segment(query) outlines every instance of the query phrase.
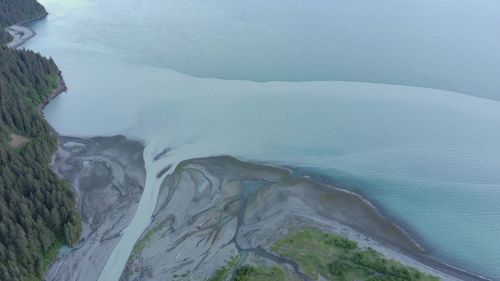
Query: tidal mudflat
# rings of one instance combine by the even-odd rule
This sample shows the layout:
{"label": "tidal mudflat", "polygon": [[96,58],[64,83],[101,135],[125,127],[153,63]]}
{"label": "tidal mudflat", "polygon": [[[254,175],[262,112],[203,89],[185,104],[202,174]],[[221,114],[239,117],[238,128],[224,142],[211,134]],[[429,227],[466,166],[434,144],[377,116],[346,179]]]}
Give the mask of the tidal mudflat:
{"label": "tidal mudflat", "polygon": [[53,169],[57,174],[71,183],[77,195],[77,206],[83,225],[82,239],[73,249],[64,249],[57,260],[52,264],[46,275],[46,280],[74,281],[96,281],[111,252],[119,240],[121,231],[128,225],[135,212],[139,200],[142,194],[145,177],[144,162],[142,158],[143,147],[141,143],[121,137],[95,138],[85,139],[66,137],[61,137],[59,149],[54,158]]}
{"label": "tidal mudflat", "polygon": [[272,244],[296,231],[311,228],[340,234],[366,248],[370,247],[387,257],[439,277],[443,280],[479,280],[481,279],[426,258],[426,252],[395,224],[380,214],[375,207],[359,195],[314,181],[306,176],[295,176],[289,169],[240,161],[231,157],[223,156],[189,160],[181,162],[162,184],[152,223],[144,232],[135,247],[120,280],[206,280],[227,262],[237,257],[239,266],[247,264],[262,266],[282,266],[290,280],[313,280],[294,261],[283,257],[272,251]]}
{"label": "tidal mudflat", "polygon": [[21,25],[15,25],[8,27],[6,30],[10,33],[13,38],[11,42],[7,44],[8,47],[13,48],[17,48],[21,46],[36,35],[34,31],[31,29]]}
{"label": "tidal mudflat", "polygon": [[[306,1],[198,1],[194,0],[136,1],[131,0],[81,1],[43,0],[51,15],[46,19],[29,25],[39,36],[25,46],[53,58],[64,72],[71,93],[52,102],[43,112],[59,134],[75,136],[122,135],[143,140],[151,154],[144,158],[146,169],[155,164],[154,154],[170,147],[168,161],[151,170],[151,180],[170,164],[172,169],[183,160],[221,155],[308,170],[313,174],[333,179],[341,186],[364,195],[412,232],[433,258],[463,269],[500,280],[499,208],[500,192],[500,104],[498,95],[500,68],[498,30],[500,5],[492,0],[478,1],[464,0],[459,6],[453,1],[386,1],[382,4],[371,1],[318,0],[312,5]],[[119,264],[111,280],[117,280],[138,237],[149,224],[156,199],[148,196],[138,224],[133,224],[133,237],[124,239],[123,247],[116,247]],[[155,196],[162,181],[150,189]]]}
{"label": "tidal mudflat", "polygon": [[[173,173],[167,176],[161,185],[151,225],[145,230],[135,246],[120,280],[205,280],[214,274],[230,260],[238,256],[238,265],[280,266],[291,280],[311,280],[296,263],[272,251],[272,244],[297,230],[312,228],[339,234],[358,243],[363,248],[371,247],[389,258],[446,280],[476,280],[474,277],[433,261],[426,256],[426,252],[395,224],[379,213],[376,208],[359,195],[314,181],[306,176],[297,176],[289,169],[241,161],[227,156],[186,160],[178,164]],[[60,148],[54,159],[53,169],[72,184],[78,196],[78,208],[84,223],[83,239],[76,247],[64,250],[48,272],[46,278],[51,281],[84,280],[96,280],[105,263],[117,243],[121,233],[131,220],[141,196],[146,175],[143,157],[144,147],[142,143],[118,136],[114,137],[78,138],[60,137]],[[167,156],[169,151],[165,150],[155,156],[156,161]]]}

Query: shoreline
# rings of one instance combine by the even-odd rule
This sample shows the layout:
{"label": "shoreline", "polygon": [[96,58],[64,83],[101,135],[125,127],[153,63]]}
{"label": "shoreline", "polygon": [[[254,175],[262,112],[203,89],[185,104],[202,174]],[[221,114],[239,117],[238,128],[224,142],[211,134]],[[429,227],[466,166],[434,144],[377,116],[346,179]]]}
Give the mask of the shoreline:
{"label": "shoreline", "polygon": [[385,209],[383,205],[371,199],[361,191],[357,190],[352,191],[347,186],[336,181],[334,178],[316,173],[316,172],[289,167],[294,173],[297,173],[297,177],[305,177],[319,184],[324,184],[343,191],[359,196],[383,217],[396,227],[403,233],[418,247],[422,249],[422,253],[410,253],[406,252],[402,253],[412,257],[416,260],[428,265],[431,267],[439,268],[441,271],[454,276],[460,276],[461,280],[493,281],[493,279],[483,275],[466,270],[448,263],[439,258],[426,255],[434,249],[426,241],[425,237],[413,230],[411,226],[403,220],[398,219],[396,215]]}
{"label": "shoreline", "polygon": [[[136,243],[143,252],[133,252],[120,280],[134,280],[134,271],[159,271],[165,274],[175,268],[177,273],[181,267],[186,273],[204,266],[196,263],[196,257],[189,262],[197,265],[192,268],[185,264],[175,262],[181,253],[203,251],[203,246],[190,246],[194,242],[177,236],[155,238],[155,233],[169,227],[165,221],[174,216],[175,228],[182,227],[179,231],[201,239],[202,232],[213,228],[212,232],[221,233],[232,232],[236,226],[235,238],[223,244],[227,246],[232,243],[237,251],[257,253],[270,248],[269,241],[273,241],[291,231],[312,227],[340,234],[351,240],[357,241],[363,247],[372,247],[389,259],[393,259],[403,264],[437,276],[443,280],[488,280],[436,261],[425,255],[406,232],[391,219],[381,214],[375,206],[362,196],[356,193],[304,177],[295,177],[291,170],[283,167],[248,161],[242,161],[230,156],[216,156],[204,158],[184,160],[176,168],[172,175],[163,182],[157,201],[152,223]],[[236,211],[245,215],[244,223],[239,221],[229,230],[219,222],[213,222],[220,216],[232,216],[223,211],[217,213],[212,209],[223,208],[224,200],[217,202],[219,196],[224,196],[227,182],[240,181],[260,181],[270,183],[263,191],[258,190],[255,199],[246,199],[237,205],[245,206],[245,210]],[[202,191],[203,195],[196,195],[196,191],[186,191],[182,189],[200,186],[201,181],[209,181],[204,186],[219,186],[216,195]],[[177,223],[176,212],[180,212],[188,224]],[[188,205],[197,200],[210,201],[206,206],[200,203]],[[157,259],[170,260],[169,264],[153,261]],[[195,192],[194,198],[209,197],[202,199],[188,199]],[[197,254],[189,254],[183,260],[189,259]],[[205,210],[199,213],[192,211],[198,208]],[[150,274],[156,278],[169,276]],[[217,259],[227,259],[231,256],[225,255]],[[220,255],[217,251],[209,256]],[[227,217],[224,221],[235,221]],[[233,193],[230,198],[239,197]],[[184,213],[195,212],[191,216]],[[291,205],[288,198],[293,198]],[[177,211],[169,213],[168,209]],[[176,200],[187,200],[182,203]],[[252,217],[257,218],[254,223]]]}
{"label": "shoreline", "polygon": [[39,110],[41,115],[44,116],[44,115],[43,111],[48,104],[54,99],[56,98],[63,93],[67,92],[68,89],[62,74],[62,70],[59,70],[57,76],[57,80],[58,84],[57,88],[53,90],[52,94],[46,98],[41,102],[39,106]]}
{"label": "shoreline", "polygon": [[[427,256],[423,253],[417,254],[407,252],[401,249],[394,249],[389,245],[382,245],[390,251],[394,251],[399,252],[402,256],[397,260],[405,264],[402,260],[410,259],[421,264],[429,270],[432,275],[436,272],[442,273],[465,280],[491,280],[476,274],[471,273]],[[383,206],[379,206],[366,198],[360,193],[353,192],[346,189],[325,183],[313,176],[304,175],[304,178],[308,181],[314,182],[321,185],[325,185],[338,191],[352,194],[353,196],[357,196],[373,209],[377,213],[396,227],[410,239],[416,247],[426,251],[417,241],[423,239],[413,239],[414,234],[405,227],[401,227],[397,220],[393,219],[391,215],[384,211]],[[21,25],[29,22],[43,18],[48,15],[46,14],[6,28],[6,30],[15,38],[7,44],[8,47],[16,49],[24,45],[29,40],[36,36],[36,32],[29,28]],[[39,111],[43,117],[43,110],[48,104],[52,100],[58,97],[62,93],[68,91],[61,71],[58,72],[58,86],[49,97],[40,104]],[[282,168],[280,167],[275,167],[261,163],[256,163],[244,161],[245,163],[265,166],[271,168]],[[198,159],[185,160],[188,161],[194,161]],[[58,135],[56,130],[53,129],[54,133]],[[371,239],[370,235],[365,237]],[[218,157],[209,157],[213,159]]]}
{"label": "shoreline", "polygon": [[[164,180],[158,196],[151,226],[145,230],[135,245],[142,244],[149,231],[157,228],[159,224],[166,224],[161,213],[169,203],[161,201],[172,197],[171,191],[173,182],[179,185],[179,175],[186,171],[195,171],[211,181],[230,182],[232,178],[220,171],[237,170],[236,177],[267,181],[270,178],[279,178],[276,185],[265,192],[271,192],[275,188],[282,188],[282,182],[293,189],[304,188],[307,192],[307,196],[314,196],[320,191],[340,200],[327,206],[327,212],[337,212],[338,204],[348,206],[350,213],[354,208],[354,215],[350,214],[345,221],[319,216],[311,212],[298,213],[292,209],[290,213],[273,217],[271,223],[266,226],[259,225],[243,226],[243,233],[236,248],[240,251],[249,251],[255,254],[265,249],[269,249],[266,239],[270,240],[284,237],[283,228],[288,232],[309,227],[340,234],[364,247],[370,247],[383,254],[386,258],[393,259],[405,265],[436,276],[444,280],[489,280],[436,260],[426,255],[406,231],[390,218],[390,214],[382,214],[377,207],[362,195],[322,181],[308,175],[298,176],[289,168],[270,164],[239,160],[230,156],[216,156],[212,157],[188,159],[180,162],[172,175]],[[83,171],[102,162],[109,169],[117,164],[110,164],[102,150],[92,148],[92,142],[108,151],[112,150],[116,155],[131,153],[131,151],[121,149],[115,144],[118,139],[122,147],[128,147],[127,143],[135,143],[136,151],[142,151],[145,143],[122,136],[78,138],[62,135],[59,139],[60,146],[57,158],[66,160],[53,163],[54,167],[65,167],[69,163],[84,163],[75,166],[69,179],[78,197],[80,215],[84,218],[94,211],[80,200],[86,200],[90,205],[102,200],[86,194],[86,188],[82,189],[80,177],[86,177],[94,182],[93,185],[103,186],[102,180],[92,178]],[[93,235],[107,236],[108,231],[118,231],[111,226],[121,212],[115,212],[112,223],[95,224],[91,227],[92,231],[83,234],[78,246],[58,256],[49,268],[47,279],[53,281],[71,280],[71,268],[77,267],[79,272],[88,272],[89,268],[99,271],[104,265],[83,261],[82,257],[92,257],[93,262],[97,260],[106,261],[113,248],[109,248],[109,240],[116,244],[116,234],[105,239],[97,237],[89,239]],[[200,220],[190,222],[189,227],[199,230],[209,228],[214,217],[204,211],[192,217]],[[155,249],[163,254],[173,253],[178,256],[181,252],[171,248],[167,250],[148,242],[144,249]],[[265,239],[257,238],[258,247],[252,248],[255,238],[247,238],[246,234],[263,229]],[[126,178],[136,172],[129,170],[116,178]],[[82,158],[82,152],[86,147],[92,153]],[[122,277],[131,271],[128,263],[123,272]],[[360,222],[349,218],[360,216],[363,212]],[[378,229],[378,235],[371,234],[370,229]],[[210,210],[211,206],[202,206],[203,210]],[[112,204],[122,204],[123,200],[118,200]],[[190,182],[181,182],[184,188]],[[90,192],[97,192],[98,188],[92,188]],[[199,246],[193,246],[192,251],[196,251]],[[88,167],[87,160],[94,164]],[[142,174],[139,184],[145,179]],[[260,204],[258,199],[251,204]],[[117,175],[114,168],[109,171]],[[197,179],[194,186],[201,184]],[[190,178],[196,178],[192,172]],[[142,195],[132,200],[137,201]],[[130,258],[133,262],[135,253]],[[62,176],[61,169],[57,174]],[[225,193],[222,189],[217,193]],[[211,197],[204,193],[203,197]],[[132,212],[127,215],[131,219]],[[125,167],[124,161],[120,166]],[[94,279],[83,279],[90,281]]]}
{"label": "shoreline", "polygon": [[[6,46],[13,49],[17,49],[21,47],[28,41],[33,38],[37,35],[35,31],[30,28],[25,26],[25,24],[38,20],[42,19],[48,16],[48,12],[39,16],[35,17],[5,28],[6,31],[13,37],[12,41],[6,44]],[[54,99],[58,97],[61,93],[67,92],[68,89],[61,71],[60,69],[57,74],[57,87],[53,90],[51,94],[42,101],[38,107],[39,112],[42,117],[44,117],[43,111],[48,104]],[[48,124],[57,137],[58,135],[57,131]]]}
{"label": "shoreline", "polygon": [[[374,241],[382,244],[386,248],[400,255],[400,259],[395,260],[400,261],[409,258],[429,269],[429,273],[436,272],[443,273],[462,280],[492,281],[492,279],[457,267],[440,260],[427,255],[429,251],[424,238],[422,238],[409,228],[405,223],[398,220],[381,205],[371,200],[361,192],[353,191],[341,186],[333,180],[328,177],[305,173],[298,175],[295,173],[299,170],[295,167],[273,165],[266,163],[248,161],[236,159],[240,161],[252,164],[262,165],[272,168],[286,169],[299,179],[304,179],[315,184],[326,186],[331,189],[358,197],[362,202],[370,207],[373,211],[400,231],[420,252],[413,253],[384,241]],[[369,239],[373,239],[372,235],[368,235],[361,233]],[[211,158],[217,158],[218,156],[208,157]],[[352,239],[358,242],[358,239]],[[227,157],[234,158],[232,156]],[[196,159],[190,159],[189,161]]]}
{"label": "shoreline", "polygon": [[47,12],[40,15],[24,21],[18,23],[10,26],[4,29],[14,38],[11,42],[7,43],[6,46],[15,49],[19,48],[25,44],[29,40],[36,36],[36,32],[30,28],[25,26],[25,24],[38,20],[42,19],[48,16]]}
{"label": "shoreline", "polygon": [[[422,251],[419,253],[413,253],[403,249],[398,248],[394,249],[393,245],[388,244],[384,245],[390,249],[395,250],[406,256],[431,268],[443,273],[448,274],[461,280],[493,281],[489,278],[460,268],[447,263],[437,258],[427,255],[432,249],[427,244],[424,238],[414,231],[403,221],[397,219],[380,204],[371,200],[361,192],[357,191],[352,191],[345,187],[341,186],[333,179],[329,177],[307,172],[303,173],[301,172],[298,178],[304,177],[308,180],[316,183],[325,185],[337,190],[355,195],[357,196],[372,208],[377,213],[392,224],[412,242],[415,246]],[[291,168],[295,173],[298,169]]]}
{"label": "shoreline", "polygon": [[[59,69],[57,76],[57,81],[58,85],[57,88],[52,91],[51,95],[47,97],[42,101],[38,107],[38,112],[47,123],[50,129],[56,138],[56,139],[59,144],[59,134],[46,119],[43,111],[48,104],[53,100],[63,93],[67,91],[67,87],[64,79],[62,75],[62,71],[60,70]],[[56,152],[54,152],[52,159],[55,157]]]}
{"label": "shoreline", "polygon": [[70,185],[76,197],[76,207],[82,222],[82,229],[81,238],[74,247],[66,247],[60,251],[45,273],[44,281],[96,281],[108,257],[116,245],[124,228],[126,228],[136,211],[137,203],[142,195],[145,178],[144,162],[142,158],[142,143],[119,136],[114,137],[97,137],[84,139],[71,137],[58,137],[58,149],[54,155],[51,168],[59,178],[66,180]]}
{"label": "shoreline", "polygon": [[5,30],[14,38],[11,42],[7,43],[7,47],[14,48],[12,49],[17,49],[24,45],[27,41],[34,37],[36,34],[32,29],[19,25],[16,24],[6,28]]}

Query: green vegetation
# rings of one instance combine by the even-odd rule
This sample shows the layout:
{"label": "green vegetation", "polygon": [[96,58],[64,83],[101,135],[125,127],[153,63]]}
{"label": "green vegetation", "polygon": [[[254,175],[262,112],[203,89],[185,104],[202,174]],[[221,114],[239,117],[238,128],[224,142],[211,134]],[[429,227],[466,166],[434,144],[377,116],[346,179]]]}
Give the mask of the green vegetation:
{"label": "green vegetation", "polygon": [[[263,280],[270,281],[283,281],[287,280],[285,271],[279,267],[257,267],[249,265],[245,265],[240,267],[235,271],[233,277],[232,275],[231,281],[259,281]],[[215,274],[210,278],[206,281],[223,281],[227,280],[239,260],[237,256],[228,261],[227,265],[217,270]]]}
{"label": "green vegetation", "polygon": [[286,278],[286,274],[282,268],[278,267],[257,267],[246,265],[237,269],[231,281],[260,281],[264,280],[269,281],[283,281],[287,280]]}
{"label": "green vegetation", "polygon": [[379,281],[439,280],[438,278],[422,273],[415,269],[404,266],[393,260],[386,259],[380,254],[371,249],[363,250],[358,247],[356,242],[348,240],[338,235],[323,232],[318,230],[310,229],[306,229],[297,232],[284,239],[279,241],[272,246],[273,251],[283,256],[291,259],[297,262],[307,275],[316,278],[320,275],[329,280],[356,280]]}
{"label": "green vegetation", "polygon": [[15,24],[38,17],[46,14],[45,8],[35,0],[0,0],[0,27],[6,27]]}
{"label": "green vegetation", "polygon": [[[275,243],[271,250],[296,262],[306,274],[315,280],[320,276],[328,280],[337,280],[348,281],[353,280],[376,281],[434,281],[439,279],[403,265],[396,261],[387,259],[372,249],[360,249],[356,242],[347,239],[339,235],[328,233],[313,229],[303,229]],[[273,281],[283,281],[288,279],[286,273],[281,267],[259,267],[246,265],[238,268],[232,276],[231,281],[256,281],[260,280]],[[216,272],[208,281],[226,281],[237,262],[233,260]]]}
{"label": "green vegetation", "polygon": [[45,8],[35,0],[0,0],[0,46],[6,44],[12,40],[12,38],[9,33],[4,30],[8,26],[41,16],[47,13],[46,12]]}
{"label": "green vegetation", "polygon": [[[64,244],[74,244],[79,238],[81,228],[80,223],[75,207],[75,198],[69,187],[55,176],[49,167],[50,158],[57,146],[57,140],[46,121],[42,118],[39,112],[40,103],[49,97],[57,86],[58,69],[52,59],[47,59],[31,51],[19,51],[0,46],[0,280],[19,281],[29,280],[30,281],[41,280],[46,269],[56,256],[59,248]],[[0,26],[5,26],[43,14],[45,10],[35,0],[0,0]],[[16,148],[11,145],[11,137],[15,135],[29,140]]]}
{"label": "green vegetation", "polygon": [[142,239],[141,239],[135,244],[131,254],[128,260],[132,260],[135,256],[140,254],[151,240],[153,238],[158,235],[162,237],[167,234],[167,232],[171,230],[172,229],[170,224],[166,222],[163,222],[158,224],[147,232],[146,233]]}
{"label": "green vegetation", "polygon": [[13,39],[11,35],[6,31],[2,28],[1,27],[0,34],[0,46],[4,45],[8,43]]}
{"label": "green vegetation", "polygon": [[[80,223],[75,208],[75,198],[69,187],[57,178],[48,165],[51,155],[55,151],[57,142],[49,126],[39,113],[38,108],[41,101],[48,97],[56,86],[57,67],[52,60],[48,60],[30,51],[17,51],[0,46],[0,120],[0,280],[36,280],[41,278],[49,263],[54,257],[58,247],[63,243],[72,244],[78,240],[80,232]],[[27,143],[16,149],[10,145],[11,133],[30,138]]]}
{"label": "green vegetation", "polygon": [[233,256],[227,263],[227,265],[217,270],[215,274],[210,278],[206,281],[225,281],[236,265],[239,260],[239,256]]}

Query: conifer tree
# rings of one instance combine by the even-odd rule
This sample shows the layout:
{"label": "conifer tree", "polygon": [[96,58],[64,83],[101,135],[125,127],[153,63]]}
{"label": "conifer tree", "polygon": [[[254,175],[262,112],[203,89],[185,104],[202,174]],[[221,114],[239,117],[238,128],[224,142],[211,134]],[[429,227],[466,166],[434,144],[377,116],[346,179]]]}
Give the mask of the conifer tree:
{"label": "conifer tree", "polygon": [[[55,152],[57,141],[49,126],[39,113],[39,104],[48,98],[57,86],[58,69],[53,60],[45,58],[29,50],[15,50],[0,46],[0,281],[11,281],[42,280],[45,269],[45,257],[63,243],[70,245],[78,241],[81,229],[79,220],[75,207],[75,198],[68,185],[57,178],[49,167],[50,156]],[[43,7],[34,0],[0,0],[0,28],[46,13]],[[13,133],[29,139],[27,143],[19,147],[12,146],[10,141]],[[2,32],[0,32],[0,45],[2,44]]]}

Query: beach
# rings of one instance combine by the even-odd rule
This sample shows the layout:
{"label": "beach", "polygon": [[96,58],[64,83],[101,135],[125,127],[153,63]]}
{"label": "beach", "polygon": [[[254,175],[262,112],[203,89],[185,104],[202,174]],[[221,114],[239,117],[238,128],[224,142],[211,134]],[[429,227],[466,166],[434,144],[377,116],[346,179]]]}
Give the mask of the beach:
{"label": "beach", "polygon": [[8,47],[13,48],[18,48],[25,44],[25,42],[26,42],[35,36],[36,34],[33,30],[27,27],[20,25],[13,25],[7,28],[6,27],[6,31],[10,33],[13,38],[11,42],[7,44]]}
{"label": "beach", "polygon": [[[316,178],[305,175],[296,175],[289,169],[242,161],[226,156],[186,160],[177,166],[174,173],[166,177],[161,186],[151,225],[146,229],[137,243],[120,280],[155,280],[189,272],[196,273],[200,281],[209,276],[229,258],[236,254],[243,254],[255,263],[283,265],[289,274],[300,280],[304,277],[294,264],[280,258],[269,252],[270,245],[275,241],[298,229],[315,228],[340,234],[359,243],[363,247],[370,247],[404,264],[439,277],[444,280],[486,280],[439,262],[429,257],[425,248],[415,243],[411,233],[407,233],[390,218],[390,214],[383,214],[369,201],[362,196],[322,182]],[[87,138],[61,137],[59,150],[55,157],[53,168],[58,175],[71,183],[78,197],[78,209],[84,223],[83,239],[72,249],[65,248],[46,274],[46,280],[97,280],[99,274],[124,230],[132,219],[144,187],[145,175],[142,142],[118,136]],[[34,31],[21,26],[13,26],[8,28],[15,39],[8,46],[18,48],[35,35]]]}
{"label": "beach", "polygon": [[83,228],[81,241],[71,249],[67,248],[62,249],[58,259],[52,263],[46,275],[45,280],[77,280],[81,281],[97,279],[108,257],[120,238],[121,231],[127,226],[135,212],[137,205],[142,193],[145,174],[142,153],[143,146],[138,141],[131,141],[121,137],[82,139],[66,137],[61,137],[59,148],[54,158],[52,167],[55,173],[69,182],[77,196],[77,208],[81,218]]}
{"label": "beach", "polygon": [[[189,272],[191,280],[205,280],[234,255],[246,256],[247,261],[263,265],[278,264],[286,268],[288,274],[297,280],[308,280],[295,264],[272,253],[270,247],[276,241],[297,230],[308,228],[314,228],[339,234],[358,243],[363,248],[372,248],[389,258],[446,280],[485,280],[433,260],[426,256],[426,252],[393,222],[384,216],[369,202],[360,195],[316,181],[306,176],[295,176],[290,169],[241,161],[227,156],[182,161],[162,183],[152,222],[136,244],[120,280],[174,280],[174,276]],[[142,193],[145,177],[142,143],[121,136],[87,138],[61,137],[59,149],[54,160],[53,169],[57,174],[71,183],[77,194],[78,210],[84,223],[83,239],[73,248],[64,250],[50,268],[45,280],[96,280],[101,270],[124,229],[130,222]],[[168,153],[159,154],[157,158],[168,157]]]}

